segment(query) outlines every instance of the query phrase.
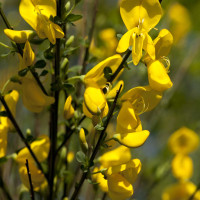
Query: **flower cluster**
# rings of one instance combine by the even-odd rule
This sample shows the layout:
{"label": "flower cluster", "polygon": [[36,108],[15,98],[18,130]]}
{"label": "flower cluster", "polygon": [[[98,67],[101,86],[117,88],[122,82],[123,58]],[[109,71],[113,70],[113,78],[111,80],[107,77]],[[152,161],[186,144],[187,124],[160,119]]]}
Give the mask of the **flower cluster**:
{"label": "flower cluster", "polygon": [[[196,186],[190,181],[189,180],[191,177],[193,173],[193,163],[192,159],[187,155],[195,150],[196,150],[199,144],[199,136],[193,131],[185,127],[183,127],[173,133],[170,137],[168,143],[171,150],[175,155],[172,161],[171,166],[173,175],[178,181],[177,183],[170,185],[172,186],[167,187],[163,193],[162,198],[164,200],[174,200],[178,199],[182,200],[187,199],[195,192],[196,188]],[[194,195],[196,200],[200,199],[200,193],[199,191]]]}

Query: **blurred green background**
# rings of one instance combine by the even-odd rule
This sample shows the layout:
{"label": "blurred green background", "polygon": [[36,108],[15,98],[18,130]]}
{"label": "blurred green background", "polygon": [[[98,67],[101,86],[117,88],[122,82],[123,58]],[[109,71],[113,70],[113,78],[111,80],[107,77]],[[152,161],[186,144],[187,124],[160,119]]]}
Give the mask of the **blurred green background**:
{"label": "blurred green background", "polygon": [[[170,172],[166,173],[166,170],[171,160],[172,156],[167,147],[167,140],[172,133],[181,127],[185,126],[200,134],[200,39],[200,1],[192,0],[163,0],[162,4],[163,10],[163,18],[156,27],[158,30],[152,30],[151,33],[154,38],[162,28],[167,28],[174,34],[176,41],[173,46],[169,57],[171,65],[170,70],[170,76],[174,85],[170,90],[166,91],[162,100],[158,107],[154,110],[141,116],[144,129],[148,129],[151,133],[145,145],[137,149],[132,149],[132,154],[134,158],[140,158],[143,165],[140,177],[135,185],[135,193],[134,198],[140,200],[148,199],[153,200],[159,200],[165,187],[176,181]],[[121,19],[119,11],[119,2],[116,0],[100,0],[99,4],[97,18],[95,28],[94,41],[96,48],[101,48],[102,42],[99,33],[106,28],[113,28],[117,34],[124,34],[126,29]],[[17,109],[17,119],[24,132],[29,128],[39,134],[43,132],[47,133],[48,127],[43,127],[43,123],[49,118],[45,113],[39,116],[31,113],[19,101]],[[91,23],[92,0],[83,0],[74,12],[85,15],[83,19],[75,23],[75,27],[70,26],[67,35],[75,34],[77,43],[86,36]],[[2,89],[3,85],[9,77],[13,76],[18,71],[18,60],[17,55],[6,55],[10,50],[0,45],[0,88]],[[136,86],[148,84],[147,73],[146,67],[141,63],[137,66],[130,65],[131,70],[125,70],[121,78],[125,81],[125,91]],[[9,21],[15,30],[31,29],[31,27],[20,17],[18,9],[20,0],[0,0],[3,9]],[[15,164],[11,161],[1,167],[6,169],[3,174],[11,192],[18,199],[18,194],[20,186],[19,176],[16,172],[17,168]],[[191,180],[196,184],[200,183],[200,147],[192,156],[194,164],[194,173]],[[9,133],[8,142],[8,154],[23,147],[15,133]],[[7,45],[11,46],[9,39],[3,33],[5,25],[0,17],[0,41]],[[80,64],[77,58],[82,51],[78,51],[76,55],[71,58],[70,62],[70,66]],[[98,60],[89,65],[88,69],[93,66],[103,58],[99,58]],[[45,43],[41,49],[46,47]],[[156,183],[157,178],[161,179]],[[0,199],[4,199],[2,198],[0,192]],[[87,23],[83,23],[86,19]]]}

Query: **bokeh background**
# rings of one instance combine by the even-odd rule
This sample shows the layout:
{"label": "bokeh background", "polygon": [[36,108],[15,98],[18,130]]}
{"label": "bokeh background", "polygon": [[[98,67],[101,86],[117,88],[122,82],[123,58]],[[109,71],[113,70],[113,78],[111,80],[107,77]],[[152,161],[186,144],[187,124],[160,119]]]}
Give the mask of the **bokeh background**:
{"label": "bokeh background", "polygon": [[[134,198],[140,200],[159,200],[165,187],[176,181],[169,169],[172,155],[167,146],[167,140],[172,133],[181,127],[185,126],[193,130],[200,136],[200,33],[200,1],[192,0],[163,0],[162,4],[163,10],[163,15],[162,19],[155,29],[151,31],[152,37],[156,37],[159,29],[166,28],[172,32],[175,41],[169,56],[171,65],[170,70],[170,76],[174,85],[170,90],[166,91],[162,100],[158,107],[154,110],[141,116],[143,127],[151,132],[150,136],[147,141],[142,147],[132,150],[132,154],[133,158],[140,158],[143,164],[140,176],[135,186],[135,193]],[[126,29],[119,14],[119,1],[115,0],[101,0],[99,3],[93,41],[91,49],[92,61],[87,70],[106,57],[115,53],[114,49],[116,45],[117,39],[116,35],[125,33]],[[37,115],[30,113],[22,104],[20,99],[17,108],[17,120],[25,133],[29,128],[36,136],[42,132],[47,134],[48,128],[48,114]],[[91,17],[93,6],[93,0],[83,0],[73,13],[84,15],[82,19],[74,24],[77,26],[70,26],[67,32],[68,36],[75,34],[75,44],[80,43],[86,36],[91,24]],[[18,59],[17,55],[8,54],[10,50],[0,45],[0,88],[1,90],[8,78],[16,74],[18,69]],[[146,67],[142,63],[137,66],[130,65],[130,70],[125,70],[121,78],[125,81],[125,86],[124,91],[140,85],[147,85],[148,83]],[[1,174],[5,179],[11,193],[15,199],[19,198],[19,190],[22,190],[16,164],[10,161],[5,164],[0,164]],[[17,30],[30,29],[30,26],[20,17],[18,9],[20,0],[0,0],[3,9],[7,17],[13,28]],[[196,184],[200,183],[200,147],[197,151],[191,154],[194,164],[194,173],[191,180]],[[8,140],[8,154],[12,153],[23,146],[18,137],[15,133],[9,133]],[[0,41],[6,45],[11,46],[9,39],[3,33],[5,25],[0,17]],[[82,47],[70,58],[70,67],[80,64]],[[113,34],[113,38],[108,38],[104,31],[109,29]],[[41,50],[47,48],[48,44],[44,42],[40,47],[34,47]],[[0,200],[4,198],[0,190]],[[22,196],[21,199],[26,199],[27,196]],[[82,199],[86,199],[83,195]],[[42,80],[48,82],[49,80]]]}

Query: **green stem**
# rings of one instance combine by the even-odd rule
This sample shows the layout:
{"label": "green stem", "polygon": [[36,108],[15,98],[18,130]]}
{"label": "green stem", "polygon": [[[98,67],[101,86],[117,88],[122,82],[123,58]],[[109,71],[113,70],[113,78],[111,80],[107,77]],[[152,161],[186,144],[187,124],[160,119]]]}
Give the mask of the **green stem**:
{"label": "green stem", "polygon": [[94,158],[95,158],[102,143],[103,137],[104,139],[105,132],[110,121],[113,115],[113,113],[117,103],[117,100],[119,96],[122,86],[121,84],[119,89],[120,90],[118,90],[113,103],[107,117],[107,120],[105,121],[104,128],[100,134],[98,141],[90,158],[89,162],[89,166],[87,171],[83,173],[81,179],[79,183],[75,189],[75,190],[72,196],[71,200],[75,200],[78,195],[83,184],[85,180],[86,179],[89,172],[90,167],[93,165]]}
{"label": "green stem", "polygon": [[[43,92],[47,95],[48,95],[45,89],[38,76],[30,66],[28,66],[29,69],[36,81]],[[1,7],[0,8],[0,14],[7,28],[13,30],[13,28],[8,21]],[[15,43],[17,47],[19,53],[23,58],[23,50],[20,45],[21,44]]]}
{"label": "green stem", "polygon": [[16,130],[16,131],[21,139],[24,143],[25,145],[28,149],[33,158],[37,164],[38,167],[42,172],[45,176],[47,179],[46,173],[45,175],[42,167],[40,163],[34,153],[30,147],[30,146],[26,140],[20,128],[11,112],[3,96],[0,95],[0,100],[2,103],[6,111],[8,117],[12,123]]}
{"label": "green stem", "polygon": [[[56,152],[57,137],[58,125],[58,115],[59,95],[60,90],[56,90],[54,93],[55,103],[51,105],[50,122],[50,138],[51,144],[50,148],[49,161],[49,200],[53,200],[54,198],[54,180],[55,172]],[[60,75],[60,39],[56,39],[55,52],[54,75],[53,73],[52,78],[52,83],[56,83]],[[61,0],[58,0],[56,1],[57,5],[57,16],[60,17],[61,17]]]}
{"label": "green stem", "polygon": [[28,177],[30,186],[30,191],[31,199],[34,200],[35,199],[34,194],[33,186],[31,177],[31,173],[30,173],[28,159],[26,159],[26,163],[25,163],[27,170]]}

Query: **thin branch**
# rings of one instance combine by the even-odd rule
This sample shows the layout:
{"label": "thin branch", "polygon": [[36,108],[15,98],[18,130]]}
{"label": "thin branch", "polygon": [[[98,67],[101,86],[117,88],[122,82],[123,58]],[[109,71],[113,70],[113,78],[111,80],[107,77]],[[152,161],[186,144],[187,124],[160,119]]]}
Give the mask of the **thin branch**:
{"label": "thin branch", "polygon": [[[39,86],[43,92],[47,95],[48,95],[45,89],[38,76],[33,69],[29,66],[28,67],[28,68],[32,74]],[[0,8],[0,14],[7,28],[13,30],[13,28],[10,24],[6,17],[4,12],[3,11],[1,7]],[[15,43],[17,47],[19,53],[23,58],[23,50],[21,46],[19,45],[21,44]]]}
{"label": "thin branch", "polygon": [[28,149],[33,158],[37,164],[38,167],[42,172],[45,176],[47,178],[46,174],[45,174],[41,165],[34,153],[30,147],[30,146],[26,140],[20,128],[11,112],[3,96],[2,97],[0,93],[0,100],[2,103],[6,111],[8,117],[12,123],[16,130],[16,131],[21,139],[24,143],[25,145]]}
{"label": "thin branch", "polygon": [[102,143],[103,137],[104,139],[105,132],[110,121],[113,115],[113,113],[117,103],[117,100],[119,96],[122,86],[121,84],[119,89],[120,90],[118,90],[113,103],[107,117],[107,120],[105,121],[104,128],[101,132],[97,143],[93,152],[90,158],[89,162],[89,166],[87,172],[84,172],[82,175],[81,179],[79,183],[75,189],[75,190],[72,196],[71,200],[75,200],[78,195],[81,188],[85,180],[86,179],[89,172],[89,168],[91,167],[94,160],[94,158],[95,158]]}
{"label": "thin branch", "polygon": [[2,176],[0,173],[0,187],[3,191],[8,200],[12,200],[12,198],[4,182],[2,178]]}
{"label": "thin branch", "polygon": [[92,23],[88,36],[88,44],[85,50],[84,58],[83,60],[81,74],[85,74],[87,63],[88,65],[89,52],[93,36],[95,25],[97,12],[98,4],[98,0],[96,0],[94,1],[93,14],[92,19]]}
{"label": "thin branch", "polygon": [[30,195],[32,200],[34,200],[35,199],[34,194],[33,186],[31,177],[31,173],[30,173],[28,159],[26,159],[26,163],[25,163],[27,170],[28,177],[30,186]]}
{"label": "thin branch", "polygon": [[[57,89],[54,93],[55,103],[51,105],[50,122],[50,138],[51,144],[50,148],[49,161],[49,200],[53,200],[54,198],[54,190],[53,192],[54,186],[53,188],[54,182],[55,169],[56,153],[57,136],[58,128],[58,111],[59,99],[59,95],[60,91],[58,90]],[[60,39],[56,39],[55,51],[55,55],[54,72],[55,72],[52,76],[52,83],[56,83],[60,75]],[[57,16],[60,17],[61,17],[61,0],[58,0],[56,1],[57,5]]]}

